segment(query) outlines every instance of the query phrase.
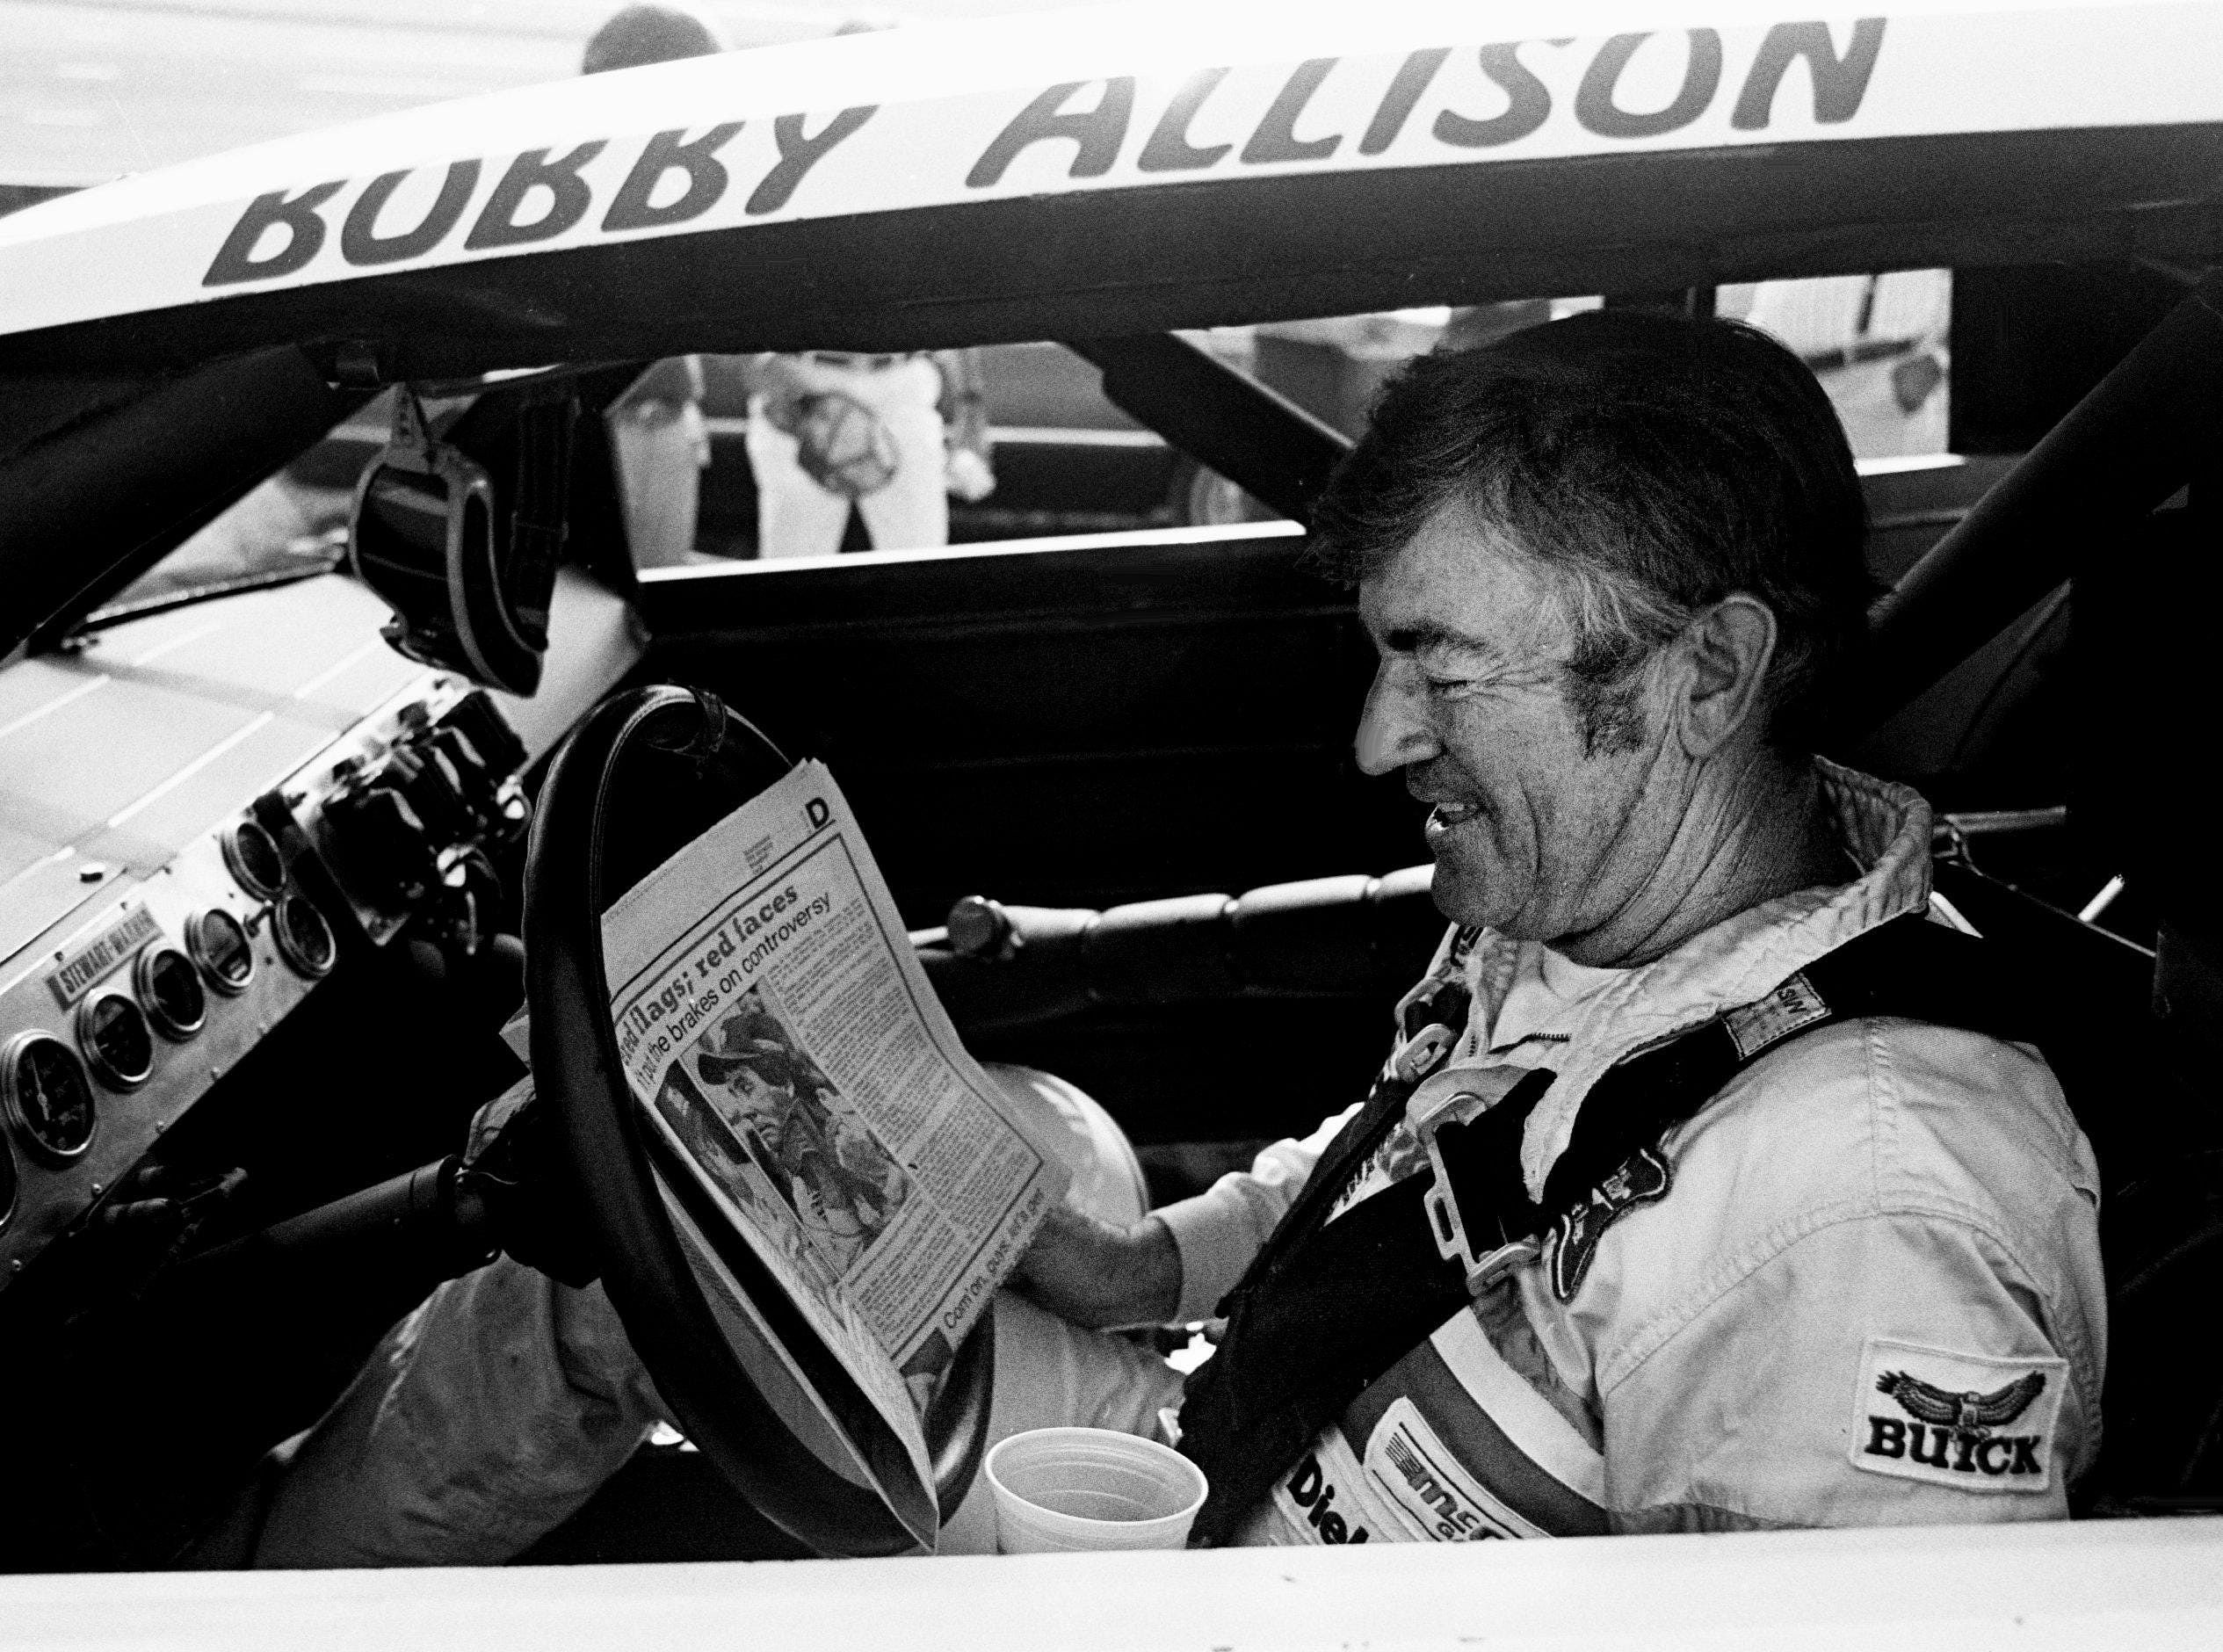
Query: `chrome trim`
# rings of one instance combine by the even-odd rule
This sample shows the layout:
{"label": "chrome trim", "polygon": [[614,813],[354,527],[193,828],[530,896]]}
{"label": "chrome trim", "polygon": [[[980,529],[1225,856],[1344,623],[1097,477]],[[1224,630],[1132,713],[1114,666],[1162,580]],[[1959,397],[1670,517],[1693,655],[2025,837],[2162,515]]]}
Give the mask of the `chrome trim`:
{"label": "chrome trim", "polygon": [[[250,895],[261,900],[275,900],[285,888],[283,855],[275,838],[258,822],[250,818],[233,822],[219,835],[224,862],[237,883]],[[248,856],[240,845],[240,840],[251,831],[269,845],[271,858],[280,868],[279,880],[274,886],[254,875],[248,864]]]}
{"label": "chrome trim", "polygon": [[[282,955],[297,972],[313,979],[327,976],[337,963],[338,937],[329,919],[307,895],[297,888],[289,891],[272,909],[271,931]],[[287,913],[296,909],[308,912],[323,932],[326,955],[320,960],[308,956],[287,924]]]}
{"label": "chrome trim", "polygon": [[[152,1077],[156,1062],[156,1041],[151,1021],[137,1001],[127,994],[111,988],[89,994],[77,1009],[75,1028],[79,1051],[94,1075],[110,1088],[128,1092],[142,1086]],[[105,1002],[112,999],[125,1004],[141,1021],[147,1032],[148,1058],[144,1071],[133,1075],[113,1067],[100,1052],[92,1033],[91,1023],[95,1010]]]}
{"label": "chrome trim", "polygon": [[[0,1050],[0,1092],[11,1127],[37,1157],[51,1164],[66,1164],[83,1157],[98,1134],[99,1114],[97,1092],[81,1055],[70,1045],[53,1033],[35,1029],[18,1033]],[[83,1141],[74,1148],[58,1148],[42,1140],[23,1113],[18,1092],[17,1071],[23,1056],[41,1040],[54,1046],[69,1061],[76,1064],[86,1084],[86,1093],[93,1106],[94,1121]]]}
{"label": "chrome trim", "polygon": [[[228,996],[239,996],[247,991],[255,976],[255,958],[251,936],[238,917],[224,908],[213,908],[193,915],[185,926],[187,953],[199,967],[203,978],[219,992]],[[240,931],[248,967],[245,975],[235,980],[220,973],[210,961],[202,936],[204,925],[211,919],[219,917],[230,923]]]}
{"label": "chrome trim", "polygon": [[[174,1041],[185,1041],[199,1033],[206,1025],[208,1008],[206,990],[202,980],[203,972],[190,955],[165,939],[158,939],[143,948],[134,965],[134,982],[141,1008],[156,1031]],[[185,967],[201,999],[199,1013],[188,1023],[172,1020],[154,986],[154,975],[158,959],[166,953],[175,956]]]}

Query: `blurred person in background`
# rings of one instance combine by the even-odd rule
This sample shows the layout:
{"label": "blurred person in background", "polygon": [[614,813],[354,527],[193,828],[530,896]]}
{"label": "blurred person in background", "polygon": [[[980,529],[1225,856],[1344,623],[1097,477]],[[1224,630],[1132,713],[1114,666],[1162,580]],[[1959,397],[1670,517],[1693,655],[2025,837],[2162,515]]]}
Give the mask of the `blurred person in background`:
{"label": "blurred person in background", "polygon": [[972,351],[877,354],[831,351],[752,358],[747,450],[757,484],[759,556],[831,555],[839,550],[853,504],[876,548],[917,548],[945,545],[949,537],[948,495],[977,503],[994,489],[980,369]]}
{"label": "blurred person in background", "polygon": [[[931,548],[949,542],[948,495],[975,503],[994,489],[981,373],[974,351],[873,353],[826,351],[749,357],[742,366],[749,408],[747,450],[757,492],[758,556],[832,555],[839,551],[853,505],[876,548]],[[701,363],[691,356],[661,363],[612,409],[611,420],[636,566],[658,566],[701,560],[694,547],[700,472],[710,461]],[[728,48],[706,21],[685,10],[643,4],[620,10],[597,32],[586,47],[582,71],[589,74],[718,53]]]}
{"label": "blurred person in background", "polygon": [[[706,386],[700,359],[690,354],[656,363],[610,409],[607,420],[620,484],[628,538],[636,568],[668,566],[703,560],[695,551],[701,472],[712,460],[708,430],[702,406]],[[590,75],[717,53],[726,48],[706,22],[690,12],[658,4],[629,5],[612,17],[587,42],[581,71]]]}

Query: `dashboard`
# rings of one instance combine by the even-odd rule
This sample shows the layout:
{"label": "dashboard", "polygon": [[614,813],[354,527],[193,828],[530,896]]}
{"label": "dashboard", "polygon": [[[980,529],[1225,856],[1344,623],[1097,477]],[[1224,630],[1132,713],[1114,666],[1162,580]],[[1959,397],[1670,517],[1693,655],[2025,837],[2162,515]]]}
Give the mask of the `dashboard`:
{"label": "dashboard", "polygon": [[468,952],[483,941],[499,902],[496,861],[514,851],[530,820],[526,770],[638,657],[626,605],[567,569],[554,629],[573,632],[574,655],[531,704],[496,696],[398,656],[380,634],[385,605],[338,576],[215,600],[113,627],[73,653],[33,657],[0,670],[0,1292],[110,1193],[122,1177],[357,949],[388,946],[406,930]]}

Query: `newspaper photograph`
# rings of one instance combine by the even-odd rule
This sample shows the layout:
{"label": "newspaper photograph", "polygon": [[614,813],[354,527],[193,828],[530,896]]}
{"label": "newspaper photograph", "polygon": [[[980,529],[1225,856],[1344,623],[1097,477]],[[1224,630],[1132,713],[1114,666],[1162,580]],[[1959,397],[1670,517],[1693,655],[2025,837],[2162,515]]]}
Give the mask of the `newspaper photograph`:
{"label": "newspaper photograph", "polygon": [[686,1161],[730,1222],[907,1443],[919,1439],[916,1412],[1065,1185],[1065,1171],[999,1087],[966,1052],[916,959],[903,923],[842,795],[824,765],[807,762],[693,842],[626,894],[603,918],[605,957],[621,1061],[645,1118]]}

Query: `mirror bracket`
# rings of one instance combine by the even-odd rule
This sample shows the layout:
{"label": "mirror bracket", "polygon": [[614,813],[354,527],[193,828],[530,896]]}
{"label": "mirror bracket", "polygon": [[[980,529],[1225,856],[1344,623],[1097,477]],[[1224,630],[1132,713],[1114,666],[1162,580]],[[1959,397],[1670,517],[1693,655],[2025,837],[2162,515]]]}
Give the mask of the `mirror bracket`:
{"label": "mirror bracket", "polygon": [[578,413],[576,395],[568,384],[559,393],[532,395],[515,416],[516,460],[513,485],[500,489],[485,465],[459,447],[437,438],[416,396],[406,387],[396,387],[390,439],[358,482],[351,516],[349,552],[351,571],[395,610],[382,634],[406,657],[459,673],[482,685],[526,696],[537,690],[547,639],[548,608],[566,535],[572,427]]}

